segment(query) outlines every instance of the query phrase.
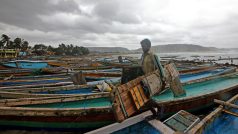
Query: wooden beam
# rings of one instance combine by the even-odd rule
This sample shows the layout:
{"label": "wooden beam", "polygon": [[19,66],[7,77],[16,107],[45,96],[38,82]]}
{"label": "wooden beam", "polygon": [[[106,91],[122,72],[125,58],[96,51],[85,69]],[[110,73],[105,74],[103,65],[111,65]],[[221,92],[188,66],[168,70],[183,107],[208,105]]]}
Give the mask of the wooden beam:
{"label": "wooden beam", "polygon": [[220,100],[214,99],[214,102],[219,104],[225,106],[232,108],[238,109],[238,105],[232,104],[228,102],[225,102]]}
{"label": "wooden beam", "polygon": [[238,117],[238,113],[236,113],[223,109],[222,111],[228,114]]}

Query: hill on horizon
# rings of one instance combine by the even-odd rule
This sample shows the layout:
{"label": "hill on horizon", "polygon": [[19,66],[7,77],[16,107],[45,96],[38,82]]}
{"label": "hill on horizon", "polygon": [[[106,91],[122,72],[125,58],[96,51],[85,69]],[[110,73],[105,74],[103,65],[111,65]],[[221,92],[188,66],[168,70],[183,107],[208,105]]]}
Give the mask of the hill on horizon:
{"label": "hill on horizon", "polygon": [[[190,44],[168,44],[166,45],[160,45],[152,46],[152,48],[153,52],[166,53],[186,52],[215,52],[238,51],[238,48],[222,48],[210,47],[206,47],[198,45]],[[142,49],[140,48],[134,50],[130,50],[126,48],[122,47],[88,47],[88,48],[90,52],[105,53],[103,52],[110,53],[141,53],[142,51]]]}
{"label": "hill on horizon", "polygon": [[91,53],[92,52],[105,53],[121,53],[130,52],[130,50],[126,48],[122,47],[87,47]]}
{"label": "hill on horizon", "polygon": [[[214,52],[219,51],[221,50],[215,47],[204,47],[199,45],[189,44],[168,44],[166,45],[160,45],[152,46],[152,50],[155,52],[163,53],[174,52]],[[133,51],[137,52],[142,52],[142,49],[140,48]]]}

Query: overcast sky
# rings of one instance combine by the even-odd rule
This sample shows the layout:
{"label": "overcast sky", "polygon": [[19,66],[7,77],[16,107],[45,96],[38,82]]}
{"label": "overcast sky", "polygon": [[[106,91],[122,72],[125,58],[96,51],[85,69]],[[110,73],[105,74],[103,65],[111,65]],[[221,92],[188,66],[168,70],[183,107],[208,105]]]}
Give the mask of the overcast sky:
{"label": "overcast sky", "polygon": [[238,0],[1,0],[0,5],[0,34],[8,34],[12,39],[19,37],[29,41],[31,45],[39,43],[56,46],[60,43],[71,44],[89,47],[95,46],[126,47],[130,49],[135,49],[140,47],[139,41],[145,38],[151,39],[153,45],[158,45],[176,43],[190,43],[205,46],[218,47],[222,48],[237,47],[238,37]]}

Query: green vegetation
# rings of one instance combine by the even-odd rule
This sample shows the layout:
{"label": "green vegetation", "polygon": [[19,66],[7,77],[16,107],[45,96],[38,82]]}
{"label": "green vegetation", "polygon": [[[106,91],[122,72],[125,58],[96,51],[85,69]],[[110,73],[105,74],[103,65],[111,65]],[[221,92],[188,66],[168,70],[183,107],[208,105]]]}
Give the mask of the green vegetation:
{"label": "green vegetation", "polygon": [[89,50],[87,48],[80,46],[81,47],[72,45],[74,44],[67,45],[63,44],[59,44],[57,48],[50,46],[52,45],[47,46],[43,44],[35,44],[33,47],[29,46],[29,45],[28,41],[23,41],[25,40],[17,37],[12,41],[11,42],[10,37],[5,34],[2,34],[0,42],[0,49],[12,49],[19,50],[23,52],[32,53],[38,55],[65,55],[72,56],[85,55],[89,54]]}

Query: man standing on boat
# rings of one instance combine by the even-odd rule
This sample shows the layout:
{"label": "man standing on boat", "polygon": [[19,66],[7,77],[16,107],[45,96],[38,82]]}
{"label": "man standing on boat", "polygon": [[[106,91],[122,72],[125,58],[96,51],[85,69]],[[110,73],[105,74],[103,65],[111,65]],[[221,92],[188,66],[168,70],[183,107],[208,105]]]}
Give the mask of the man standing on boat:
{"label": "man standing on boat", "polygon": [[156,55],[150,50],[151,48],[151,43],[149,39],[145,39],[140,42],[143,52],[141,60],[142,69],[145,75],[146,74],[147,74],[152,72],[158,69],[160,71],[160,75],[161,79],[163,82],[164,84],[165,80],[165,76],[163,68],[157,55]]}
{"label": "man standing on boat", "polygon": [[[152,72],[158,69],[160,72],[160,76],[162,83],[162,88],[161,92],[165,87],[165,74],[163,68],[157,55],[154,54],[151,50],[151,43],[149,39],[145,39],[140,42],[143,52],[141,60],[142,71],[143,69],[144,74],[147,74]],[[157,118],[159,115],[158,111],[159,109],[154,101],[151,100],[148,105],[147,105],[153,114],[153,116]],[[157,107],[157,112],[156,110]]]}

